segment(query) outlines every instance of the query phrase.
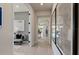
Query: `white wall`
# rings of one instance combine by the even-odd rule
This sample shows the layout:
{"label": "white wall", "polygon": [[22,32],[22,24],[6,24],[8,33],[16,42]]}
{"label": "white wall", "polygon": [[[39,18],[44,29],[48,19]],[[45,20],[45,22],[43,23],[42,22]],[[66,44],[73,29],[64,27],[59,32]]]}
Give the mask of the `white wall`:
{"label": "white wall", "polygon": [[35,16],[34,21],[34,44],[37,44],[38,34],[37,36],[38,30],[38,24],[37,26],[38,22],[36,12],[34,10],[34,18]]}
{"label": "white wall", "polygon": [[13,18],[12,15],[13,17],[12,13],[13,15],[12,10],[12,5],[10,4],[0,4],[0,7],[4,8],[3,9],[3,14],[2,12],[3,16],[3,20],[2,18],[3,23],[1,28],[0,29],[0,52],[1,56],[3,54],[12,54],[12,38],[13,40],[12,33],[12,20]]}
{"label": "white wall", "polygon": [[23,3],[17,3],[13,4],[13,11],[16,12],[24,12],[29,11],[28,7]]}
{"label": "white wall", "polygon": [[30,41],[30,46],[33,46],[35,44],[36,36],[36,29],[35,31],[36,24],[36,20],[35,13],[33,9],[30,4],[25,4],[26,6],[29,10],[30,15],[29,18],[30,26],[29,24],[29,29],[30,35],[29,33],[29,38],[31,42]]}
{"label": "white wall", "polygon": [[52,41],[51,37],[52,39],[52,20],[50,15],[49,26],[49,34],[48,32],[49,36],[50,41],[49,42],[51,47]]}
{"label": "white wall", "polygon": [[38,21],[39,23],[38,24],[42,25],[46,25],[44,24],[48,25],[50,17],[48,16],[38,16],[37,19],[38,17]]}
{"label": "white wall", "polygon": [[37,11],[36,14],[38,16],[50,16],[50,11]]}

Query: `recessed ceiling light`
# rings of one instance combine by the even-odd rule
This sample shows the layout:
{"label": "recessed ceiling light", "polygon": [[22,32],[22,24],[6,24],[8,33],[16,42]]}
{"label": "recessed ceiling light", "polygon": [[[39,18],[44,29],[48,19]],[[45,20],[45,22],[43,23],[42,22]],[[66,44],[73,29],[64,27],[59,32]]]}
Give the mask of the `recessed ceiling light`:
{"label": "recessed ceiling light", "polygon": [[19,5],[16,5],[16,8],[19,8]]}
{"label": "recessed ceiling light", "polygon": [[40,3],[40,5],[43,5],[43,3]]}

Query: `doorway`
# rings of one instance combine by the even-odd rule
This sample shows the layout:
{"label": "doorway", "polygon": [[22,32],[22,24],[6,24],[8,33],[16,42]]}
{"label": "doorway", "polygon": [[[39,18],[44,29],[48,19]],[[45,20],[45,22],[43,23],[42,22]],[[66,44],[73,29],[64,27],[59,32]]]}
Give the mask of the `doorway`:
{"label": "doorway", "polygon": [[19,48],[23,47],[28,46],[30,42],[29,39],[29,12],[28,11],[26,12],[14,12],[14,16],[13,25],[13,30],[14,32],[13,36],[14,38],[13,43],[14,55],[15,53],[16,52],[17,52]]}
{"label": "doorway", "polygon": [[48,36],[49,30],[49,23],[50,17],[48,16],[39,16],[37,17],[38,23],[38,39],[37,40],[39,48],[40,47],[44,47],[42,48],[46,47],[50,47],[49,38],[49,34]]}

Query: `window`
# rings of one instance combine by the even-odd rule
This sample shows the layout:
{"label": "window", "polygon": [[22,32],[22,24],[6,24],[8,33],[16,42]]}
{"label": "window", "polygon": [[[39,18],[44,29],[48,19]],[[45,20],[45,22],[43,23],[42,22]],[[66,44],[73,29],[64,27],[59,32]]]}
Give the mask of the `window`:
{"label": "window", "polygon": [[71,24],[72,21],[71,16],[72,18],[71,12],[71,8],[72,10],[71,5],[70,3],[63,3],[61,4],[57,4],[57,5],[54,12],[53,11],[52,20],[52,38],[55,43],[56,47],[57,45],[58,50],[60,50],[62,54],[70,55],[71,53],[71,48],[72,34],[72,22]]}
{"label": "window", "polygon": [[71,4],[66,3],[64,4],[58,4],[57,8],[56,9],[56,28],[57,26],[56,31],[56,43],[62,51],[63,53],[69,55],[67,54],[71,54],[71,47],[72,33],[71,34],[72,30],[71,25],[72,27],[71,23],[72,19],[71,21]]}

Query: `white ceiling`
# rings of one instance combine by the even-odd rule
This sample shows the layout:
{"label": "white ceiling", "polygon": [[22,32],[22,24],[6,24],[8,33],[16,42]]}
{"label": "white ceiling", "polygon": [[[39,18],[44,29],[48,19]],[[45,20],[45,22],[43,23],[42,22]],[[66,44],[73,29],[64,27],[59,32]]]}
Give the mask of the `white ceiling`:
{"label": "white ceiling", "polygon": [[33,8],[35,11],[47,11],[52,9],[52,4],[54,3],[45,3],[42,5],[39,4],[41,3],[30,3],[30,4]]}

